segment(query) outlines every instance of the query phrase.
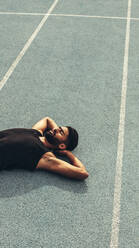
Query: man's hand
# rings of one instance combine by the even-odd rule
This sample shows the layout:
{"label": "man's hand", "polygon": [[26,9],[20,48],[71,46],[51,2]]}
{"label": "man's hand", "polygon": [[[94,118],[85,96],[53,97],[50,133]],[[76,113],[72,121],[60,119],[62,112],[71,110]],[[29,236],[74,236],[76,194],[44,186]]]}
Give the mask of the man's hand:
{"label": "man's hand", "polygon": [[47,117],[47,128],[52,129],[58,128],[58,125],[56,124],[54,120],[53,120],[49,117]]}
{"label": "man's hand", "polygon": [[33,129],[37,129],[35,130],[41,131],[42,134],[44,132],[46,128],[53,129],[54,128],[58,128],[58,126],[50,117],[46,117],[44,118],[35,124],[32,128]]}
{"label": "man's hand", "polygon": [[58,154],[66,156],[71,160],[76,157],[74,155],[73,153],[72,155],[72,152],[68,150],[57,150],[56,153],[58,153]]}
{"label": "man's hand", "polygon": [[68,150],[57,150],[58,153],[62,154],[67,156],[73,154]]}

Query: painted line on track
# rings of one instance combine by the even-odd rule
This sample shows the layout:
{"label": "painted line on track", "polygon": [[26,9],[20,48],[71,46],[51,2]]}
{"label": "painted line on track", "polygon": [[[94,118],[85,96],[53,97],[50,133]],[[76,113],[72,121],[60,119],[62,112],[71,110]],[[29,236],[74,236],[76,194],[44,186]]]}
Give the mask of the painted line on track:
{"label": "painted line on track", "polygon": [[130,32],[130,28],[131,4],[131,0],[128,0],[127,22],[126,27],[125,49],[124,55],[123,72],[122,88],[121,97],[120,117],[119,126],[118,144],[117,153],[116,169],[115,176],[114,196],[113,207],[112,229],[111,233],[111,237],[110,248],[118,248],[119,239],[119,235],[120,215],[120,202],[121,194],[122,174],[123,159],[124,141],[124,137],[125,121],[126,101],[127,88],[128,72],[128,60],[129,50]]}
{"label": "painted line on track", "polygon": [[87,18],[91,18],[106,19],[113,19],[126,20],[130,19],[131,20],[139,21],[139,18],[133,17],[122,17],[118,16],[120,17],[114,16],[103,16],[87,15],[80,15],[76,14],[78,15],[72,14],[53,14],[37,13],[21,12],[0,12],[0,15],[22,15],[37,16],[47,16],[45,15],[53,16],[68,17],[74,17]]}
{"label": "painted line on track", "polygon": [[9,78],[20,61],[32,43],[43,26],[47,20],[49,16],[57,4],[59,0],[55,0],[49,9],[47,13],[48,14],[45,14],[43,18],[33,33],[29,39],[26,43],[25,45],[16,58],[10,67],[7,72],[4,76],[2,80],[0,82],[0,90],[1,90]]}

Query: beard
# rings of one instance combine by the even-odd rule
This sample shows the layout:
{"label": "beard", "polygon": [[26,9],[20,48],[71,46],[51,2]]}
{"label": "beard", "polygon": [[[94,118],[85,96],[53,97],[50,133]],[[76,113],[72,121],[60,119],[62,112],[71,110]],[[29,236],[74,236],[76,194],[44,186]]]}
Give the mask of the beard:
{"label": "beard", "polygon": [[49,143],[56,146],[60,144],[61,143],[58,139],[53,136],[55,135],[53,135],[48,131],[50,130],[47,130],[44,135],[45,135],[45,137]]}

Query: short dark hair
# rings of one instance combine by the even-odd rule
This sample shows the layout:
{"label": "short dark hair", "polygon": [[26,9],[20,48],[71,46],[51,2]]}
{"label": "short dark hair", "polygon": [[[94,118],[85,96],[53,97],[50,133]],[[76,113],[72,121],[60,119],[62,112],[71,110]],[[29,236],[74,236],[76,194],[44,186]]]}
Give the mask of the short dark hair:
{"label": "short dark hair", "polygon": [[76,130],[73,128],[69,126],[65,126],[67,127],[69,132],[67,144],[67,148],[66,149],[71,151],[77,147],[78,143],[79,136]]}

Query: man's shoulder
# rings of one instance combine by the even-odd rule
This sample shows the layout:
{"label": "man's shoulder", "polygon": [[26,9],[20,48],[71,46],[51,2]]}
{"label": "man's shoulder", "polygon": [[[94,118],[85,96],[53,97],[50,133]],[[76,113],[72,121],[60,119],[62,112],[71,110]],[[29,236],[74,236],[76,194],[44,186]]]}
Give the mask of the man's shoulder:
{"label": "man's shoulder", "polygon": [[35,167],[37,168],[41,168],[46,167],[46,165],[49,161],[53,159],[56,160],[57,159],[53,152],[47,151],[49,152],[44,153],[38,162],[37,166]]}

